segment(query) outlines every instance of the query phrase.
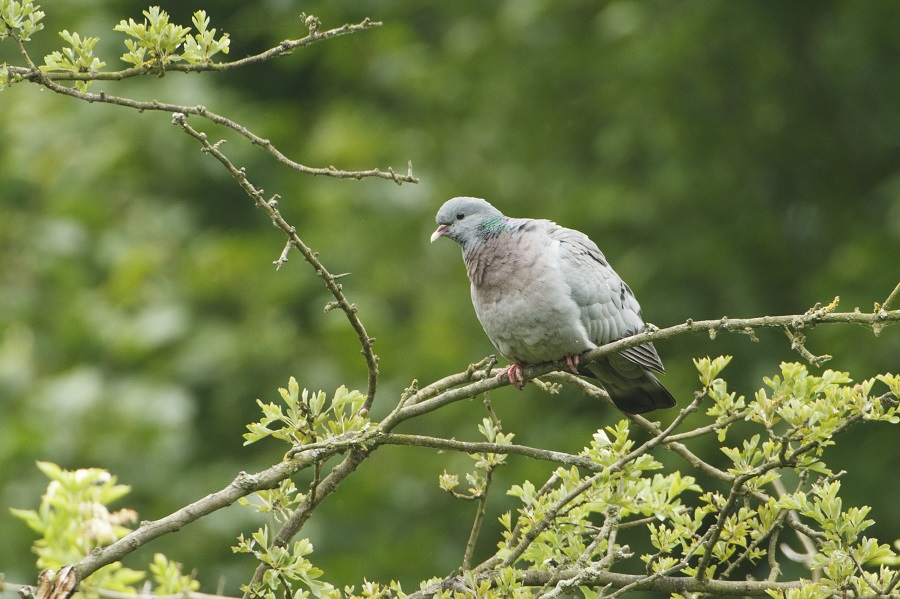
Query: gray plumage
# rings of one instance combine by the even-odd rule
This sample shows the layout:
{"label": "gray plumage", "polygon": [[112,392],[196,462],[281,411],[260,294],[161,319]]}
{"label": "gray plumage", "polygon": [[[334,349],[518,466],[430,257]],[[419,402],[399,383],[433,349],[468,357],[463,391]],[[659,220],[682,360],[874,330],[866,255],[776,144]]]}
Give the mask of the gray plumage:
{"label": "gray plumage", "polygon": [[460,244],[471,286],[471,296],[477,316],[489,338],[500,353],[515,364],[503,371],[514,385],[523,365],[565,359],[580,374],[596,378],[606,390],[618,408],[627,413],[642,413],[675,405],[675,400],[652,373],[664,373],[664,367],[653,345],[648,343],[610,355],[596,362],[578,367],[577,356],[600,345],[641,332],[644,328],[640,307],[631,290],[609,265],[601,251],[586,235],[545,220],[508,218],[483,199],[461,197],[448,200],[437,213],[438,228],[430,238],[448,237]]}

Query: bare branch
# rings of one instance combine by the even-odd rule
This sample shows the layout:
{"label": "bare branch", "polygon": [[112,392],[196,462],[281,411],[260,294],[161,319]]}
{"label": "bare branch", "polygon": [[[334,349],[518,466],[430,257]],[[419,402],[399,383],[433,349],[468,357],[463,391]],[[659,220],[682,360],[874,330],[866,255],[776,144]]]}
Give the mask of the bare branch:
{"label": "bare branch", "polygon": [[281,164],[299,172],[315,176],[326,176],[341,179],[360,179],[370,177],[386,179],[399,184],[406,183],[418,183],[418,179],[409,174],[399,175],[390,168],[385,172],[377,168],[359,171],[343,171],[332,166],[326,167],[310,167],[289,159],[268,140],[259,136],[243,126],[200,105],[194,106],[180,105],[156,101],[140,101],[101,93],[82,92],[76,89],[63,86],[49,79],[36,76],[35,80],[52,91],[88,102],[104,103],[127,107],[140,111],[159,111],[204,117],[214,123],[231,129],[247,139],[253,144],[262,147]]}
{"label": "bare branch", "polygon": [[216,145],[209,142],[205,133],[198,132],[188,124],[184,114],[176,112],[173,116],[173,123],[181,127],[183,131],[201,143],[203,150],[217,159],[228,171],[255,203],[266,212],[276,226],[288,236],[288,240],[303,256],[323,281],[337,304],[346,315],[360,342],[368,373],[367,397],[363,408],[366,412],[371,406],[375,396],[378,374],[377,357],[374,353],[372,346],[374,339],[370,337],[358,316],[356,306],[348,301],[342,291],[342,287],[320,261],[317,254],[306,245],[297,234],[295,228],[287,223],[282,217],[274,202],[264,200],[262,192],[249,182],[243,169],[238,169],[219,149]]}
{"label": "bare branch", "polygon": [[546,450],[521,445],[480,442],[470,442],[419,435],[412,435],[392,433],[388,433],[377,437],[378,445],[397,445],[427,447],[442,450],[458,451],[469,454],[482,453],[490,453],[519,455],[533,459],[552,462],[568,466],[575,466],[590,471],[596,472],[602,470],[596,463],[586,457],[556,451]]}
{"label": "bare branch", "polygon": [[[272,262],[276,266],[276,270],[280,270],[281,266],[288,261],[288,254],[293,244],[291,239],[289,238],[285,245],[280,257]],[[271,206],[271,200],[270,203]]]}
{"label": "bare branch", "polygon": [[465,549],[461,568],[465,572],[471,568],[471,562],[477,540],[480,534],[482,524],[486,509],[488,493],[493,480],[493,468],[488,468],[485,475],[486,477],[484,488],[477,499],[476,513],[467,543]]}

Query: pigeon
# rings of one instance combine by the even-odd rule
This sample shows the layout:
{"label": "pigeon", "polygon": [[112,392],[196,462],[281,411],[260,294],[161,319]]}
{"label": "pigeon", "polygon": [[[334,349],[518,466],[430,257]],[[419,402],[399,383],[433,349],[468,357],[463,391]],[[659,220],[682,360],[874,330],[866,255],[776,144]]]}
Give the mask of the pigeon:
{"label": "pigeon", "polygon": [[485,332],[500,354],[512,362],[497,375],[498,380],[505,376],[518,389],[524,388],[523,366],[564,359],[571,372],[596,379],[606,391],[618,409],[631,415],[675,406],[676,400],[652,373],[664,373],[664,367],[653,345],[649,342],[608,355],[592,363],[580,365],[579,355],[604,344],[645,331],[639,305],[630,288],[611,267],[598,247],[584,234],[546,220],[507,217],[484,199],[457,196],[443,204],[436,216],[437,228],[431,236],[431,242],[445,236],[460,245],[471,287],[471,296],[476,314]]}

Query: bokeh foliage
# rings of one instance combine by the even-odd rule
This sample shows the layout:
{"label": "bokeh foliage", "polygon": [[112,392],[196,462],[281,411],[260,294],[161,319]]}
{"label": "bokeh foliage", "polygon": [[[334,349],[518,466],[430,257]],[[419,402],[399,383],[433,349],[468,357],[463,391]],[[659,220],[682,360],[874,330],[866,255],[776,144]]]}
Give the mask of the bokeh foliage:
{"label": "bokeh foliage", "polygon": [[[493,351],[473,315],[458,250],[450,244],[427,245],[435,210],[450,195],[483,195],[510,215],[546,217],[589,233],[636,292],[647,320],[663,326],[692,318],[797,313],[840,294],[842,308],[869,309],[897,284],[900,238],[899,4],[890,0],[731,3],[723,1],[500,2],[240,2],[223,0],[206,8],[214,27],[231,35],[230,60],[303,34],[300,10],[316,14],[328,27],[369,16],[384,27],[304,49],[273,63],[217,75],[179,75],[92,86],[130,97],[203,105],[243,123],[302,163],[351,169],[413,165],[420,185],[312,179],[280,167],[262,152],[223,132],[229,154],[265,191],[283,196],[279,208],[333,272],[351,272],[343,287],[376,340],[382,376],[376,416],[413,380],[431,381]],[[108,469],[133,488],[130,500],[145,518],[156,518],[227,483],[238,470],[253,471],[278,459],[279,447],[241,446],[245,426],[291,375],[309,389],[364,388],[365,370],[354,335],[338,312],[322,313],[328,293],[298,257],[274,271],[283,241],[220,167],[168,122],[169,116],[85,104],[21,83],[0,93],[0,528],[0,563],[9,577],[34,578],[29,531],[5,509],[34,507],[45,483],[34,461]],[[415,579],[457,566],[466,540],[464,530],[472,512],[437,491],[435,479],[449,464],[467,459],[389,447],[346,485],[309,529],[319,562],[334,576]],[[505,389],[491,398],[506,428],[522,443],[578,452],[598,427],[619,419],[572,391],[555,398]],[[797,360],[784,336],[766,331],[757,344],[742,336],[679,338],[658,347],[670,373],[665,384],[686,400],[696,387],[691,356],[733,353],[731,384],[749,392],[784,359]],[[872,426],[830,464],[850,470],[842,491],[849,502],[872,504],[880,539],[900,538],[900,518],[894,508],[900,453],[888,430]],[[44,31],[33,35],[32,53],[40,57],[60,48],[63,29],[101,38],[94,51],[111,68],[122,68],[123,35],[111,29],[147,7],[131,2],[47,0]],[[195,523],[191,546],[164,539],[155,548],[199,570],[205,587],[235,589],[250,569],[228,550],[236,533],[259,525],[238,509]],[[859,380],[896,368],[900,339],[891,328],[879,338],[865,330],[832,325],[809,334],[810,351],[834,355],[827,367],[850,372]],[[469,438],[484,412],[473,402],[417,423],[416,432]],[[159,2],[176,23],[189,23],[195,3]],[[511,460],[506,483],[548,467]],[[0,62],[19,60],[14,45],[0,43]],[[359,555],[372,559],[359,572]]]}

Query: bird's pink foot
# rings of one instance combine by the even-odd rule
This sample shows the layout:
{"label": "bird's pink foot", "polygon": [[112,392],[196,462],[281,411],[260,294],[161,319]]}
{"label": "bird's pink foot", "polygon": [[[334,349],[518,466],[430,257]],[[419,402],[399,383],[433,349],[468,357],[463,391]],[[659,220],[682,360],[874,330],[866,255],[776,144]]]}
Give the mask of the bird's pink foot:
{"label": "bird's pink foot", "polygon": [[515,387],[520,390],[524,389],[525,381],[523,370],[523,364],[513,363],[500,371],[495,378],[498,380],[502,380],[503,376],[506,376],[511,384]]}
{"label": "bird's pink foot", "polygon": [[576,354],[574,355],[567,355],[565,358],[566,363],[570,371],[574,374],[578,374],[578,367],[580,360],[580,356]]}

